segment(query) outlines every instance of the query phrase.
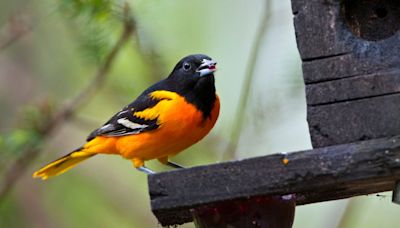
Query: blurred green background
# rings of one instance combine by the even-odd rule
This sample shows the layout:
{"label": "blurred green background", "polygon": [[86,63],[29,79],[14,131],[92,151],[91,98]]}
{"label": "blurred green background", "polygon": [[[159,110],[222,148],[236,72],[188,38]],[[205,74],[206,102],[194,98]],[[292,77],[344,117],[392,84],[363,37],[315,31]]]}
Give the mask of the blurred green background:
{"label": "blurred green background", "polygon": [[[181,57],[195,53],[204,53],[217,60],[219,70],[216,74],[216,86],[222,102],[220,118],[211,134],[204,140],[172,159],[187,167],[218,162],[229,159],[250,157],[279,152],[287,152],[311,148],[306,120],[305,97],[301,73],[301,64],[295,41],[290,1],[269,0],[237,1],[222,0],[188,1],[180,0],[158,1],[140,0],[126,1],[132,11],[128,14],[134,17],[137,23],[135,32],[118,54],[104,84],[84,107],[78,110],[75,116],[58,127],[48,140],[43,142],[35,127],[48,118],[48,113],[56,110],[86,87],[120,35],[123,23],[125,1],[85,0],[36,1],[4,1],[0,3],[0,184],[4,186],[5,174],[12,163],[25,155],[26,145],[41,144],[40,155],[32,163],[6,197],[0,200],[0,227],[160,227],[150,210],[146,176],[132,168],[131,162],[116,156],[95,156],[64,175],[44,182],[32,179],[31,175],[34,170],[81,145],[89,132],[104,123],[107,119],[151,84],[167,75]],[[361,227],[397,227],[397,219],[400,208],[390,202],[390,193],[379,196],[374,195],[298,207],[294,227],[298,228]],[[159,171],[169,169],[154,162],[149,162],[148,166]],[[238,136],[237,145],[230,140]],[[252,56],[256,56],[256,61],[250,61]],[[193,227],[192,223],[181,227]],[[261,42],[256,46],[257,36]],[[244,115],[238,119],[237,113]]]}

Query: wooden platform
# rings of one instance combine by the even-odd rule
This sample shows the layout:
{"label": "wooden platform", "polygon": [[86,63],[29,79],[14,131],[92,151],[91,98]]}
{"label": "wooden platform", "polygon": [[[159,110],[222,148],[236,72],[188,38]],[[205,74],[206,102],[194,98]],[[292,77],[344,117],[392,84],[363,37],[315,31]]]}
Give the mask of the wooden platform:
{"label": "wooden platform", "polygon": [[162,225],[168,225],[181,224],[192,220],[189,210],[198,206],[221,201],[263,195],[282,195],[293,193],[297,194],[297,204],[300,205],[380,192],[392,190],[396,182],[400,177],[400,136],[378,139],[355,143],[284,154],[276,154],[242,160],[178,170],[148,176],[152,210]]}

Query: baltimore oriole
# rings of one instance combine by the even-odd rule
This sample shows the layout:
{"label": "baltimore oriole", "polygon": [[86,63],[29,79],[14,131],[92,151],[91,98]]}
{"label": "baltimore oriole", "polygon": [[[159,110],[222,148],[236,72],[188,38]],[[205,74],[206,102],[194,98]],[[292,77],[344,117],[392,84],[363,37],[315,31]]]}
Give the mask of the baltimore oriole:
{"label": "baltimore oriole", "polygon": [[44,179],[64,173],[82,161],[97,154],[117,154],[132,161],[135,168],[148,174],[155,173],[143,165],[146,160],[157,159],[162,163],[177,168],[181,167],[167,159],[196,143],[209,133],[218,118],[220,105],[218,96],[215,89],[213,74],[216,70],[216,62],[206,55],[198,54],[185,57],[177,63],[173,70],[167,78],[156,83],[143,92],[137,99],[117,113],[101,127],[95,130],[88,136],[87,141],[83,146],[45,166],[33,174],[33,177],[39,177]]}

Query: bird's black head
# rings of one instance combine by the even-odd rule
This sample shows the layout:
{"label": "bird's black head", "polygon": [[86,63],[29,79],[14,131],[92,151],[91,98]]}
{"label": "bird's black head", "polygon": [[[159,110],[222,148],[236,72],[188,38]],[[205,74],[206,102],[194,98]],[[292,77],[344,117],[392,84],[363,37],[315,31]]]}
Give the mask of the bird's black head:
{"label": "bird's black head", "polygon": [[216,62],[212,60],[209,56],[201,54],[196,54],[194,55],[190,55],[185,57],[178,62],[173,70],[167,79],[170,83],[174,85],[176,91],[186,98],[190,102],[194,104],[199,108],[202,109],[204,114],[208,116],[216,98],[215,91],[215,87],[214,83],[215,81],[213,73],[216,71]]}
{"label": "bird's black head", "polygon": [[197,54],[191,55],[185,57],[178,62],[171,73],[169,77],[175,80],[184,81],[189,79],[192,80],[198,80],[203,77],[212,76],[216,69],[216,62],[212,60],[209,56],[201,54]]}

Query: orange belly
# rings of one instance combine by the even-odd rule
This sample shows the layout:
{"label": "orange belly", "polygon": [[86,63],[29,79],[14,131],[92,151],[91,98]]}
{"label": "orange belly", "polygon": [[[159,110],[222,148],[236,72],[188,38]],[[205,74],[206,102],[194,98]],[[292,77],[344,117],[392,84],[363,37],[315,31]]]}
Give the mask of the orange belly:
{"label": "orange belly", "polygon": [[179,96],[172,99],[166,99],[159,102],[154,108],[158,113],[162,113],[158,118],[159,128],[151,131],[132,135],[115,137],[107,137],[101,136],[97,137],[85,146],[88,150],[99,153],[104,153],[119,154],[128,159],[137,159],[143,161],[171,156],[176,154],[194,144],[206,136],[213,127],[218,117],[220,105],[218,95],[212,111],[210,117],[204,119],[202,113],[196,109],[194,105],[188,102],[182,97]]}

